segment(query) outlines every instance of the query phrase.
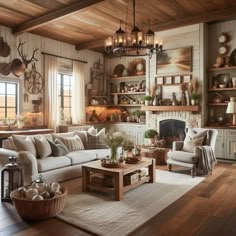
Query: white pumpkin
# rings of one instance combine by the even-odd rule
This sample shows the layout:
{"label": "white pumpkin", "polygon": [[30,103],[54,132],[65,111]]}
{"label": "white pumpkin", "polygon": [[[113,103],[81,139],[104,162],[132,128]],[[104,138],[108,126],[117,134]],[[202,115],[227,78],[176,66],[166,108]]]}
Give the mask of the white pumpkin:
{"label": "white pumpkin", "polygon": [[50,198],[50,193],[46,191],[44,191],[44,192],[40,194],[44,199],[46,199]]}
{"label": "white pumpkin", "polygon": [[58,197],[62,195],[62,192],[61,191],[57,191],[54,193],[54,197]]}
{"label": "white pumpkin", "polygon": [[18,193],[21,198],[25,198],[26,196],[26,191],[27,191],[25,187],[21,187],[18,189]]}
{"label": "white pumpkin", "polygon": [[56,182],[53,182],[51,185],[51,190],[52,192],[56,192],[60,190],[60,184]]}
{"label": "white pumpkin", "polygon": [[31,199],[34,201],[40,201],[45,199],[40,195],[36,195]]}
{"label": "white pumpkin", "polygon": [[26,192],[26,197],[28,200],[32,200],[34,196],[38,195],[38,190],[35,188],[29,188]]}

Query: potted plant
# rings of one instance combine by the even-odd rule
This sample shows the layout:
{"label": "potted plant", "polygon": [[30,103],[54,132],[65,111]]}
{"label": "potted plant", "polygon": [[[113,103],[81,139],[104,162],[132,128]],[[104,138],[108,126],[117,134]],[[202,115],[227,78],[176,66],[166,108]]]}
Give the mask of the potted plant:
{"label": "potted plant", "polygon": [[193,92],[191,95],[191,105],[198,105],[199,104],[200,94],[196,93]]}
{"label": "potted plant", "polygon": [[146,106],[150,105],[151,101],[152,101],[152,97],[149,95],[145,95],[147,96],[144,96],[145,105],[148,105]]}
{"label": "potted plant", "polygon": [[145,131],[144,136],[148,141],[149,146],[150,145],[153,145],[154,144],[156,139],[158,135],[158,132],[154,129],[149,129]]}

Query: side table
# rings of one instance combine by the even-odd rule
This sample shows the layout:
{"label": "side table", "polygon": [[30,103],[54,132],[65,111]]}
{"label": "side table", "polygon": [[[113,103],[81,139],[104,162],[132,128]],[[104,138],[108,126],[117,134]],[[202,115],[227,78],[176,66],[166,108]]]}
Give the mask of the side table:
{"label": "side table", "polygon": [[167,153],[169,150],[169,148],[165,148],[149,147],[142,147],[141,149],[141,153],[143,157],[152,158],[154,158],[156,161],[156,165],[166,165],[167,163],[166,164],[167,157]]}

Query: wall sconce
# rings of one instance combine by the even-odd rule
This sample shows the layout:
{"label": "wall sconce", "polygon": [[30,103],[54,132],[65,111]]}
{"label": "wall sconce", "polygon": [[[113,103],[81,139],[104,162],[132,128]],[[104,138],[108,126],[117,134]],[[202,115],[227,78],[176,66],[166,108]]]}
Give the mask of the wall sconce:
{"label": "wall sconce", "polygon": [[228,104],[227,108],[226,113],[233,114],[233,117],[232,126],[236,126],[236,97],[230,97],[230,102]]}

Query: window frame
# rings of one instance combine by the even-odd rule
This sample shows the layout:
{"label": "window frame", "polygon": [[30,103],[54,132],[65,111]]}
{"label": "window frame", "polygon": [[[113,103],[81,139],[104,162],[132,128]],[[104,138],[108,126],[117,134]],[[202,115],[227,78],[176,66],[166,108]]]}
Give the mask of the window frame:
{"label": "window frame", "polygon": [[[65,115],[64,109],[65,111],[65,108],[69,110],[69,115],[71,118],[72,114],[72,83],[73,77],[71,73],[64,73],[59,71],[58,74],[60,77],[60,82],[59,84],[57,79],[57,89],[61,92],[58,95],[59,100],[59,104],[58,105],[60,111],[62,108]],[[69,91],[69,95],[64,95],[64,85],[65,87],[64,80],[64,76],[68,76],[69,78],[69,85],[65,85],[68,86],[70,88]],[[65,98],[69,98],[69,106],[67,107],[65,107],[64,100]],[[58,87],[58,86],[60,86],[60,90]]]}
{"label": "window frame", "polygon": [[[5,80],[7,79],[0,78],[0,83],[4,83],[5,85],[5,93],[2,95],[5,95],[5,105],[4,107],[0,107],[4,109],[4,113],[5,118],[8,118],[7,113],[8,108],[15,108],[15,115],[18,115],[21,109],[22,105],[20,101],[22,101],[19,99],[22,99],[22,96],[20,92],[21,90],[21,82],[19,80],[11,79]],[[7,86],[8,84],[12,84],[16,85],[15,90],[15,107],[11,107],[7,106],[7,96],[8,98],[7,90]]]}

